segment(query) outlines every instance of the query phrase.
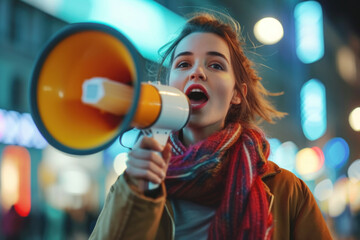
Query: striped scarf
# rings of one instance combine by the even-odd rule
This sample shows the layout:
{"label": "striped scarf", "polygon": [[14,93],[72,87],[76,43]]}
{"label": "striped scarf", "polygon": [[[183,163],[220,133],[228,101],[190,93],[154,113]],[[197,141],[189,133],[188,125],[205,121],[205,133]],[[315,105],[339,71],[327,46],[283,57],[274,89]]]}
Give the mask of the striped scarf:
{"label": "striped scarf", "polygon": [[210,225],[208,239],[271,239],[272,231],[272,219],[269,209],[268,199],[261,178],[267,167],[267,158],[269,154],[269,145],[262,132],[252,129],[242,129],[239,123],[230,124],[224,129],[212,135],[205,140],[186,148],[179,139],[177,133],[171,134],[170,141],[173,148],[173,155],[170,162],[165,183],[169,198],[188,200],[196,203],[218,208]]}

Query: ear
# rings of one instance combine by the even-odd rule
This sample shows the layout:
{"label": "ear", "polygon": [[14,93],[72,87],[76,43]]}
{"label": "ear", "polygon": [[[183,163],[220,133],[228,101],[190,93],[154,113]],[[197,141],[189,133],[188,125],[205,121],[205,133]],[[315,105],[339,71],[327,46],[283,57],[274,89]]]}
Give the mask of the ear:
{"label": "ear", "polygon": [[[241,97],[241,93],[238,91],[240,90],[234,89],[234,94],[231,101],[231,104],[236,104],[234,105],[240,104],[242,100]],[[247,93],[247,86],[244,82],[241,86],[241,90],[242,92],[244,97],[246,97]]]}

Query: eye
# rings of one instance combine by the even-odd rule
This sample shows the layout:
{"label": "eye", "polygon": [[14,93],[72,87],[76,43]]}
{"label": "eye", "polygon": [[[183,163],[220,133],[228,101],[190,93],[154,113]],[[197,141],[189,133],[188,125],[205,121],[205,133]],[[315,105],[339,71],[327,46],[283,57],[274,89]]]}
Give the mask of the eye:
{"label": "eye", "polygon": [[214,64],[210,64],[210,67],[217,70],[224,70],[223,66],[217,63],[212,63]]}
{"label": "eye", "polygon": [[179,63],[176,65],[176,68],[185,68],[190,66],[191,65],[187,62],[183,61]]}

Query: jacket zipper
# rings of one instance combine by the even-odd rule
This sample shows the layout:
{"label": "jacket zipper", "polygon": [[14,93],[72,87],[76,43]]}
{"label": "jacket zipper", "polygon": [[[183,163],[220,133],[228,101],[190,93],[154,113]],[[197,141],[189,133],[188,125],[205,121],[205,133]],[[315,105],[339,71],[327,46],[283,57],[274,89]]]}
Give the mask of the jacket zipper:
{"label": "jacket zipper", "polygon": [[172,226],[171,235],[171,239],[174,240],[175,230],[175,226],[174,221],[172,215],[171,215],[169,210],[167,206],[167,204],[165,204],[165,208],[169,217],[171,221]]}

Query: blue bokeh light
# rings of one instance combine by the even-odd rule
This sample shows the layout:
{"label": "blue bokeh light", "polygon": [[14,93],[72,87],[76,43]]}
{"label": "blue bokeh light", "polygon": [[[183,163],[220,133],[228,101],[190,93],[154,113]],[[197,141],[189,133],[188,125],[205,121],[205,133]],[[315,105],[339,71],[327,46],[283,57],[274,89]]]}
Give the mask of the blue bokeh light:
{"label": "blue bokeh light", "polygon": [[287,141],[287,142],[282,143],[277,149],[274,154],[274,158],[273,161],[281,167],[292,172],[296,174],[295,169],[296,159],[296,155],[298,151],[298,147],[295,143],[291,141]]}
{"label": "blue bokeh light", "polygon": [[325,157],[325,165],[329,168],[339,169],[340,168],[346,163],[349,157],[350,152],[348,144],[343,138],[337,137],[328,141],[325,145],[323,149],[323,150]]}
{"label": "blue bokeh light", "polygon": [[280,147],[281,143],[281,141],[279,139],[275,138],[271,138],[267,139],[270,145],[270,154],[268,159],[272,161],[274,161],[274,157],[276,150]]}
{"label": "blue bokeh light", "polygon": [[311,79],[303,85],[300,93],[301,107],[301,121],[303,132],[306,138],[313,141],[321,137],[326,131],[327,126],[326,111],[326,97],[325,88],[323,84],[319,80],[315,79]]}
{"label": "blue bokeh light", "polygon": [[149,0],[80,0],[44,1],[44,3],[37,0],[21,0],[38,8],[69,23],[84,22],[96,22],[108,25],[116,29],[129,39],[142,56],[148,59],[156,62],[160,60],[160,56],[157,51],[164,45],[174,38],[174,37],[185,23],[185,19],[155,1]]}
{"label": "blue bokeh light", "polygon": [[295,21],[296,39],[296,45],[297,43],[296,52],[298,57],[303,63],[307,64],[312,63],[322,58],[324,54],[324,47],[323,24],[323,18],[321,5],[315,1],[306,1],[300,3],[296,5],[294,12]]}
{"label": "blue bokeh light", "polygon": [[45,148],[48,144],[40,133],[31,116],[29,113],[21,113],[14,111],[7,111],[0,108],[0,144],[17,145],[23,146],[25,147],[41,149]]}

